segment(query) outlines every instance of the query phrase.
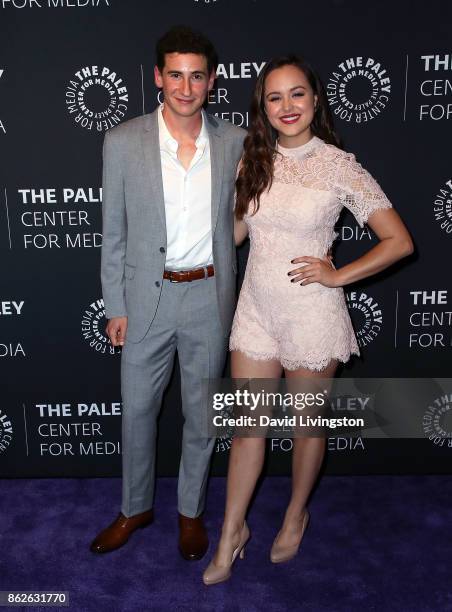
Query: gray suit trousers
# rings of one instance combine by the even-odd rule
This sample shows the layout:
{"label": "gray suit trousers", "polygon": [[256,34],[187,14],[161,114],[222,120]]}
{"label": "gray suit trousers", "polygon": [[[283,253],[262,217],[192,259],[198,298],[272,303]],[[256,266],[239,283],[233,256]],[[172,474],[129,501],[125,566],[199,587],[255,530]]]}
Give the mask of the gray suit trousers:
{"label": "gray suit trousers", "polygon": [[122,350],[121,365],[121,386],[123,403],[122,432],[123,481],[122,512],[127,517],[143,512],[153,507],[155,475],[156,423],[161,406],[162,396],[171,374],[177,349],[181,375],[182,409],[184,418],[182,452],[179,471],[178,492],[178,511],[188,517],[197,517],[204,509],[208,470],[215,439],[206,436],[207,395],[203,392],[202,379],[221,377],[227,352],[227,339],[219,318],[216,290],[216,277],[209,278],[190,282],[178,283],[162,280],[162,290],[155,317],[144,338],[138,344],[126,341]]}

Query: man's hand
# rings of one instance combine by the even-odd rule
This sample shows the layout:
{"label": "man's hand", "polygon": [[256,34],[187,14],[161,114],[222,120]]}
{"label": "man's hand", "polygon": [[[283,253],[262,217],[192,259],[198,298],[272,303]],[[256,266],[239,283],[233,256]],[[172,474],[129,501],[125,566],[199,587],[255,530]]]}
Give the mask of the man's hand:
{"label": "man's hand", "polygon": [[106,332],[113,346],[123,346],[125,342],[128,322],[128,317],[126,316],[124,317],[116,317],[109,319],[108,323],[106,327]]}

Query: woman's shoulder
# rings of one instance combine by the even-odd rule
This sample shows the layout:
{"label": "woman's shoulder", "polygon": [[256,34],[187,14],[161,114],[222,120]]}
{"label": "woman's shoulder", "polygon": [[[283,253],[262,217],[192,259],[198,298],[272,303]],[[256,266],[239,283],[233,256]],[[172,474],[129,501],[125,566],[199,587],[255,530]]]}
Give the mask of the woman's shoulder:
{"label": "woman's shoulder", "polygon": [[325,157],[332,161],[339,162],[354,162],[356,158],[354,154],[346,151],[333,144],[323,142],[322,152]]}

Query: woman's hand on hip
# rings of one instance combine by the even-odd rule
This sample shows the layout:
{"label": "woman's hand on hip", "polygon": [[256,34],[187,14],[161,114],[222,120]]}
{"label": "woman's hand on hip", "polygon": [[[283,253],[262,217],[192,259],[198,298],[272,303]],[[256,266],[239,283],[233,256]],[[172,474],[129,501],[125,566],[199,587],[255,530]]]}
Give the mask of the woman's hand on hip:
{"label": "woman's hand on hip", "polygon": [[306,264],[301,267],[296,268],[288,272],[288,276],[291,277],[291,282],[295,283],[299,282],[302,286],[315,282],[331,288],[340,286],[339,281],[339,276],[329,255],[324,258],[320,258],[308,256],[302,256],[292,260],[291,263],[296,264]]}

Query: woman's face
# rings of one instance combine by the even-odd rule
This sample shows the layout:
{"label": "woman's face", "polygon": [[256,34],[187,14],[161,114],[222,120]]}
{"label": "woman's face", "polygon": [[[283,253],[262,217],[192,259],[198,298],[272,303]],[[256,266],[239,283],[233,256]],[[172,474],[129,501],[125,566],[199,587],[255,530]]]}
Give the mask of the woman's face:
{"label": "woman's face", "polygon": [[303,71],[296,66],[287,65],[280,68],[274,69],[266,78],[263,91],[265,110],[269,121],[278,133],[280,144],[288,148],[302,145],[309,141],[312,137],[310,126],[313,120],[317,98]]}

